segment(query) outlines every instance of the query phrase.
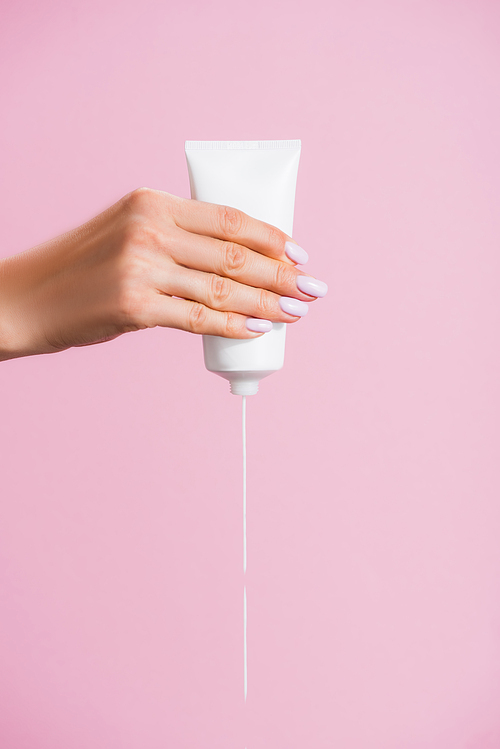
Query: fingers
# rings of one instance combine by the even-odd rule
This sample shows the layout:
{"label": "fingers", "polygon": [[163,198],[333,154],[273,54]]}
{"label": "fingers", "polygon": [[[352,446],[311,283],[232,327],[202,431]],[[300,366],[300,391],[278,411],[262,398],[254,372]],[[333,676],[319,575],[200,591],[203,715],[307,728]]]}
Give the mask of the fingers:
{"label": "fingers", "polygon": [[246,327],[248,318],[244,315],[228,312],[224,312],[212,309],[198,302],[182,299],[176,299],[157,292],[152,297],[149,304],[144,306],[142,316],[147,327],[159,326],[175,328],[197,334],[212,335],[238,339],[251,339],[260,337],[264,332],[253,332]]}
{"label": "fingers", "polygon": [[278,228],[267,223],[260,221],[237,209],[227,206],[192,200],[179,200],[173,207],[173,216],[177,226],[188,232],[227,241],[233,242],[247,247],[257,252],[282,261],[291,264],[285,253],[285,243],[293,240]]}
{"label": "fingers", "polygon": [[[307,254],[282,231],[231,207],[173,197],[165,193],[141,190],[132,195],[129,208],[142,217],[141,222],[134,219],[132,239],[128,237],[129,256],[140,256],[140,263],[135,262],[129,275],[139,288],[147,281],[146,300],[139,292],[140,304],[131,305],[141,327],[167,326],[197,333],[242,339],[258,337],[272,328],[273,323],[295,322],[308,312],[308,302],[327,294],[326,285],[295,267],[294,262],[302,264],[307,261]],[[144,261],[149,270],[144,274]],[[162,231],[154,230],[157,223]]]}
{"label": "fingers", "polygon": [[266,320],[289,323],[294,322],[306,314],[308,309],[306,303],[296,300],[285,300],[277,294],[268,291],[247,286],[227,278],[211,273],[206,273],[178,266],[174,266],[164,274],[158,274],[156,279],[158,290],[169,295],[200,302],[213,310],[230,311],[249,316]]}
{"label": "fingers", "polygon": [[178,228],[169,253],[177,264],[209,273],[213,273],[256,288],[266,289],[282,296],[292,297],[305,301],[313,301],[315,294],[303,293],[309,289],[300,281],[303,290],[298,289],[297,282],[298,277],[312,278],[292,265],[266,256],[236,243],[215,239],[211,237],[196,235]]}

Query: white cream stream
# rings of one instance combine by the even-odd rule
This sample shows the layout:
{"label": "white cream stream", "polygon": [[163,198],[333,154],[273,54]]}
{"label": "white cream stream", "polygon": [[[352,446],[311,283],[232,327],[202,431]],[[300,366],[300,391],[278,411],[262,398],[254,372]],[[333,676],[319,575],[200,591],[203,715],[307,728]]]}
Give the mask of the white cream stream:
{"label": "white cream stream", "polygon": [[[247,560],[246,518],[246,396],[242,396],[242,436],[243,458],[243,573],[246,574]],[[244,639],[244,697],[246,702],[247,694],[247,604],[246,585],[244,585],[244,607],[243,611]]]}

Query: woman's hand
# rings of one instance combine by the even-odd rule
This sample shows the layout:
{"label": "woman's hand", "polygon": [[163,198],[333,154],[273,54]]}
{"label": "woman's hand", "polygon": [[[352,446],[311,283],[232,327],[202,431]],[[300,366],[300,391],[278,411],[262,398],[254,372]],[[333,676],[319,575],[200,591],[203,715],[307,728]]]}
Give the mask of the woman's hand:
{"label": "woman's hand", "polygon": [[258,337],[270,329],[272,322],[295,322],[308,311],[307,302],[326,294],[326,285],[297,270],[293,262],[305,262],[308,256],[282,231],[232,208],[177,197],[164,192],[141,188],[127,195],[114,205],[84,225],[43,245],[0,261],[0,360],[55,351],[110,340],[126,332],[158,326],[178,328],[195,333],[246,339]]}

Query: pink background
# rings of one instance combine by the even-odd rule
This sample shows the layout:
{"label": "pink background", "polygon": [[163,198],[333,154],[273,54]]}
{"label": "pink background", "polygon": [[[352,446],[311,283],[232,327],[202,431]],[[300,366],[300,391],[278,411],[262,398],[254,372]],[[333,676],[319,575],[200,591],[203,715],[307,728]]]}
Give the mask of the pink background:
{"label": "pink background", "polygon": [[0,30],[1,88],[0,148],[1,254],[14,254],[82,223],[134,188],[144,185],[189,197],[184,139],[302,139],[294,237],[311,255],[308,271],[330,283],[329,298],[315,303],[308,317],[289,329],[286,366],[248,404],[248,702],[243,703],[243,669],[240,399],[230,395],[225,382],[204,371],[200,338],[164,328],[128,335],[107,344],[0,364],[0,747],[7,749],[161,749],[168,747],[363,749],[498,749],[500,745],[500,396],[499,298],[500,258],[500,4],[487,0],[278,2],[169,2],[118,0],[4,2]]}

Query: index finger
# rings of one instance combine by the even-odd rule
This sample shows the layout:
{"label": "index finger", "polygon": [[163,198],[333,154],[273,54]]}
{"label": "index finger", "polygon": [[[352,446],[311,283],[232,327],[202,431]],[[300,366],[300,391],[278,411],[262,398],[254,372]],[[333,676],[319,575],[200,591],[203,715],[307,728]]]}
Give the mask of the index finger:
{"label": "index finger", "polygon": [[269,257],[294,265],[285,253],[285,242],[294,242],[292,238],[275,226],[254,218],[242,211],[233,207],[188,199],[184,199],[175,204],[173,217],[178,227],[193,233],[237,243]]}

